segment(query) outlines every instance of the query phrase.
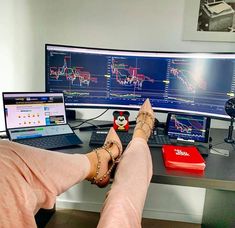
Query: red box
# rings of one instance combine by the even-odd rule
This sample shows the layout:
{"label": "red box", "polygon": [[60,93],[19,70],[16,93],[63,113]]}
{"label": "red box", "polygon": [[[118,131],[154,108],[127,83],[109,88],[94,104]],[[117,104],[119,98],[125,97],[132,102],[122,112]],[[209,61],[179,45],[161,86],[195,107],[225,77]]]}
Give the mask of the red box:
{"label": "red box", "polygon": [[164,163],[167,168],[176,169],[200,170],[204,170],[206,166],[205,161],[198,150],[195,146],[185,146],[167,145],[163,145],[162,150],[163,155]]}

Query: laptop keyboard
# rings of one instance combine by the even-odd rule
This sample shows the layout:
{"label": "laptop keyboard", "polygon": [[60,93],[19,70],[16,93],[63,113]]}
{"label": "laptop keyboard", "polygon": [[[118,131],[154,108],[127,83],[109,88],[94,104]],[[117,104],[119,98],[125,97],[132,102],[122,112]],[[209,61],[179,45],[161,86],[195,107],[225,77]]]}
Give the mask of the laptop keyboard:
{"label": "laptop keyboard", "polygon": [[[171,144],[171,142],[168,136],[166,135],[154,135],[152,134],[149,139],[148,141],[148,145],[151,147],[160,147],[164,144]],[[106,131],[93,131],[91,136],[89,144],[92,145],[103,145],[106,138],[108,132]],[[127,146],[130,141],[131,141],[132,137],[132,133],[128,132],[117,132],[118,135],[121,141],[124,146]]]}
{"label": "laptop keyboard", "polygon": [[81,144],[81,140],[74,134],[70,134],[66,135],[58,135],[47,137],[34,138],[30,139],[26,139],[14,140],[15,142],[20,143],[26,145],[33,146],[38,148],[47,149],[54,149],[59,148],[72,146],[76,145]]}

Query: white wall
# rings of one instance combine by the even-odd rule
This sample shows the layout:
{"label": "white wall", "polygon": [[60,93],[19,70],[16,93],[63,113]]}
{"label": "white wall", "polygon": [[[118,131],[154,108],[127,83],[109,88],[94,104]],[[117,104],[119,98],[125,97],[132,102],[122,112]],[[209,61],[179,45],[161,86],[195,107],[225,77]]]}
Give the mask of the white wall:
{"label": "white wall", "polygon": [[[1,17],[0,22],[0,29],[1,33],[0,38],[0,93],[9,91],[28,91],[43,90],[43,66],[38,73],[36,68],[37,62],[35,48],[39,44],[35,44],[35,20],[32,11],[33,7],[30,0],[10,0],[8,1],[0,0],[0,13]],[[4,123],[2,103],[2,97],[0,100],[0,130],[4,130]],[[43,59],[43,56],[39,57]]]}
{"label": "white wall", "polygon": [[[99,47],[119,49],[149,50],[172,51],[234,51],[235,47],[234,43],[199,42],[187,41],[182,41],[182,34],[184,19],[184,0],[144,0],[146,1],[126,0],[113,1],[107,0],[96,0],[92,1],[84,0],[42,0],[38,1],[34,0],[0,0],[1,6],[0,11],[1,15],[0,26],[1,31],[0,44],[0,75],[1,79],[0,88],[0,92],[7,91],[43,91],[45,70],[44,63],[44,47],[45,43],[53,43],[92,47]],[[2,108],[2,104],[0,101],[0,130],[4,130],[4,122]],[[224,123],[215,121],[216,126],[223,127]],[[165,115],[159,115],[161,119],[165,120]],[[90,110],[92,117],[97,113]],[[111,116],[105,115],[104,120]]]}
{"label": "white wall", "polygon": [[[143,213],[143,217],[150,218],[160,219],[165,220],[182,221],[187,222],[196,223],[200,224],[202,220],[202,215],[205,196],[205,189],[201,188],[190,187],[171,185],[155,184],[151,183],[148,192]],[[108,187],[104,189],[100,189],[93,185],[87,182],[83,182],[73,187],[68,191],[67,191],[58,198],[57,203],[57,208],[69,208],[82,210],[89,211],[95,211],[99,212],[102,207],[102,202],[104,201],[106,192],[110,189]]]}
{"label": "white wall", "polygon": [[[220,51],[224,52],[235,51],[234,43],[199,42],[187,41],[182,41],[182,33],[184,21],[184,0],[121,0],[117,1],[111,0],[27,0],[0,0],[0,12],[1,16],[0,25],[0,75],[1,79],[0,92],[7,91],[44,91],[44,43],[51,43],[93,47],[99,47],[120,49],[175,51]],[[205,191],[203,189],[151,184],[144,215],[179,220],[200,222]],[[59,198],[58,205],[67,206],[71,204],[89,209],[89,205],[95,209],[94,203],[99,207],[105,192],[99,192],[100,196],[95,200],[93,196],[99,191],[86,183],[82,183],[69,190]],[[2,112],[2,104],[0,104],[0,131],[4,128]],[[167,198],[171,194],[172,204],[165,204],[161,199]],[[89,110],[90,116],[96,115],[100,110]],[[221,127],[228,127],[222,122],[212,123]],[[85,109],[77,115],[84,116]],[[111,115],[105,115],[105,119],[111,119]],[[159,115],[160,120],[164,120],[165,116]]]}

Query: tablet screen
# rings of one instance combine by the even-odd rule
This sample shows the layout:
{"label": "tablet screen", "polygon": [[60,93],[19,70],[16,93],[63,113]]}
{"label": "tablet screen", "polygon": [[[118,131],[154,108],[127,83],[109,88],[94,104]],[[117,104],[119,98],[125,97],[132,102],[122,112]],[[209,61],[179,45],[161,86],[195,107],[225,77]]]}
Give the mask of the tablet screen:
{"label": "tablet screen", "polygon": [[210,117],[202,116],[198,115],[184,114],[172,113],[168,113],[167,119],[167,123],[166,128],[167,134],[170,138],[174,139],[190,141],[201,142],[208,143],[210,124]]}

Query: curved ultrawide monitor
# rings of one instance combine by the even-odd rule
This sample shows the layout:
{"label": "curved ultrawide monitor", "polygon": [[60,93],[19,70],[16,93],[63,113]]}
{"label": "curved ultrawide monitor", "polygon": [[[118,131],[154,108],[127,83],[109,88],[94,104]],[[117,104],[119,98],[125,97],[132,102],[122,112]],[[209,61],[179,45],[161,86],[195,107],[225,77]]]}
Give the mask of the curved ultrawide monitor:
{"label": "curved ultrawide monitor", "polygon": [[151,52],[99,49],[47,44],[46,49],[46,92],[63,92],[65,96],[65,106],[74,108],[83,107],[119,108],[126,109],[137,109],[143,102],[146,98],[150,98],[154,110],[166,112],[178,112],[199,114],[216,118],[229,118],[224,109],[225,102],[230,98],[234,97],[235,83],[235,53],[183,53]]}

